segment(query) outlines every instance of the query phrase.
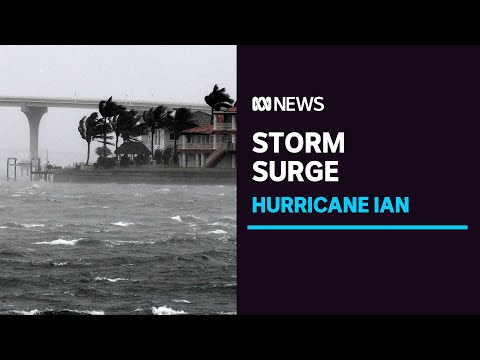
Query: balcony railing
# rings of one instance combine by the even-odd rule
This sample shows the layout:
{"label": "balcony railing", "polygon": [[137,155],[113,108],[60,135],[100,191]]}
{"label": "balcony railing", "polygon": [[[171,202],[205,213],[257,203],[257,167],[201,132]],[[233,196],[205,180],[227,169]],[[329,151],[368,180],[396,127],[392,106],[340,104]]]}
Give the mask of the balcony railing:
{"label": "balcony railing", "polygon": [[[187,143],[183,146],[179,148],[184,149],[188,149],[207,150],[214,150],[214,144],[212,143]],[[228,143],[218,142],[217,141],[216,146],[217,149],[221,148],[225,148],[228,150],[236,150],[236,144],[232,143]]]}
{"label": "balcony railing", "polygon": [[234,124],[230,123],[221,123],[217,122],[214,128],[214,130],[235,130],[235,129],[232,125]]}
{"label": "balcony railing", "polygon": [[214,143],[187,143],[181,148],[184,149],[206,149],[204,150],[214,149],[213,144]]}

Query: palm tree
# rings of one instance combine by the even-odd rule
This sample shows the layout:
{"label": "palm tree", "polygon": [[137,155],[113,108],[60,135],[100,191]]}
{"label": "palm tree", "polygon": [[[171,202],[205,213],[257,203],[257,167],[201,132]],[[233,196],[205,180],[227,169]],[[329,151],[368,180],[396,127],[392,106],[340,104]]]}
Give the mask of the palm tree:
{"label": "palm tree", "polygon": [[104,157],[106,157],[107,134],[113,132],[112,123],[116,123],[116,118],[121,114],[126,111],[125,107],[116,103],[112,101],[112,96],[106,101],[100,101],[99,106],[99,111],[103,118],[103,135],[104,153]]}
{"label": "palm tree", "polygon": [[218,85],[216,84],[213,89],[213,90],[209,95],[205,96],[205,101],[211,108],[211,123],[213,123],[213,112],[221,109],[221,107],[225,107],[230,108],[234,102],[234,101],[227,92],[225,88],[219,89]]}
{"label": "palm tree", "polygon": [[157,129],[166,128],[168,120],[167,111],[167,107],[161,105],[154,109],[152,107],[148,112],[144,110],[143,117],[144,122],[151,131],[151,152],[153,157],[154,152],[153,147],[154,142],[153,138],[155,133]]}
{"label": "palm tree", "polygon": [[[147,128],[146,124],[138,124],[139,120],[136,110],[132,109],[131,110],[122,112],[117,116],[112,118],[110,122],[112,129],[115,134],[115,152],[118,148],[119,137],[122,137],[124,142],[133,142],[138,140],[134,139],[139,136],[147,134]],[[117,159],[118,161],[118,155],[116,155]]]}
{"label": "palm tree", "polygon": [[148,134],[148,128],[147,124],[143,123],[139,123],[140,119],[137,115],[137,111],[133,109],[124,113],[120,116],[118,120],[119,132],[119,136],[121,136],[124,142],[136,142],[140,140],[135,139],[140,136]]}
{"label": "palm tree", "polygon": [[89,163],[90,151],[90,145],[92,140],[97,140],[102,138],[102,133],[103,123],[102,119],[97,119],[98,113],[94,112],[88,117],[83,117],[79,122],[78,130],[82,138],[87,142],[88,146],[87,158],[86,165],[90,164]]}
{"label": "palm tree", "polygon": [[174,145],[172,155],[173,162],[176,163],[177,138],[178,138],[182,131],[198,126],[192,119],[193,114],[192,111],[186,108],[178,108],[173,116],[169,116],[168,123],[168,130],[174,134]]}

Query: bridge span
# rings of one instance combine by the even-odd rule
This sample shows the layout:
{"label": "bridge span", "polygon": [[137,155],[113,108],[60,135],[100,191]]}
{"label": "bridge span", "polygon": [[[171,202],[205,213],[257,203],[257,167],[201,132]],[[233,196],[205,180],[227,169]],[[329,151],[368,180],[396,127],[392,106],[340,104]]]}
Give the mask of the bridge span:
{"label": "bridge span", "polygon": [[[38,143],[39,125],[43,115],[48,112],[48,107],[65,108],[78,108],[91,109],[98,112],[98,108],[99,102],[103,99],[71,98],[37,97],[10,97],[0,96],[0,107],[18,107],[26,116],[29,123],[30,133],[30,157],[33,159],[38,157]],[[171,109],[177,109],[183,107],[196,111],[211,111],[207,105],[190,103],[174,103],[151,101],[146,101],[131,100],[127,101],[115,101],[129,109],[135,109],[140,112],[162,105],[166,106]]]}

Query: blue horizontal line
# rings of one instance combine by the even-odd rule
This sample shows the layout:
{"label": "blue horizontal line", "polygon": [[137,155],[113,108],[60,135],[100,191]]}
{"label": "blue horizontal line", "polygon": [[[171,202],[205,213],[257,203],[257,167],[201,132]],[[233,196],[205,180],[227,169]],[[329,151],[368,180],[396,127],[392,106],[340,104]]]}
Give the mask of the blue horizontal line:
{"label": "blue horizontal line", "polygon": [[248,225],[247,230],[468,230],[468,225]]}

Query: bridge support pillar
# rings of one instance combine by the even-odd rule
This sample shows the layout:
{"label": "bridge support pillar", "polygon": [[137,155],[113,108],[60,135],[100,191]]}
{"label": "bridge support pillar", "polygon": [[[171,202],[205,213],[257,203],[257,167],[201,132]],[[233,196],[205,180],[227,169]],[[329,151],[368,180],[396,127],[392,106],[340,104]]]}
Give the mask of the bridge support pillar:
{"label": "bridge support pillar", "polygon": [[30,159],[38,158],[38,149],[39,127],[40,121],[43,115],[49,111],[47,107],[22,106],[21,110],[27,117],[29,123],[30,131]]}

